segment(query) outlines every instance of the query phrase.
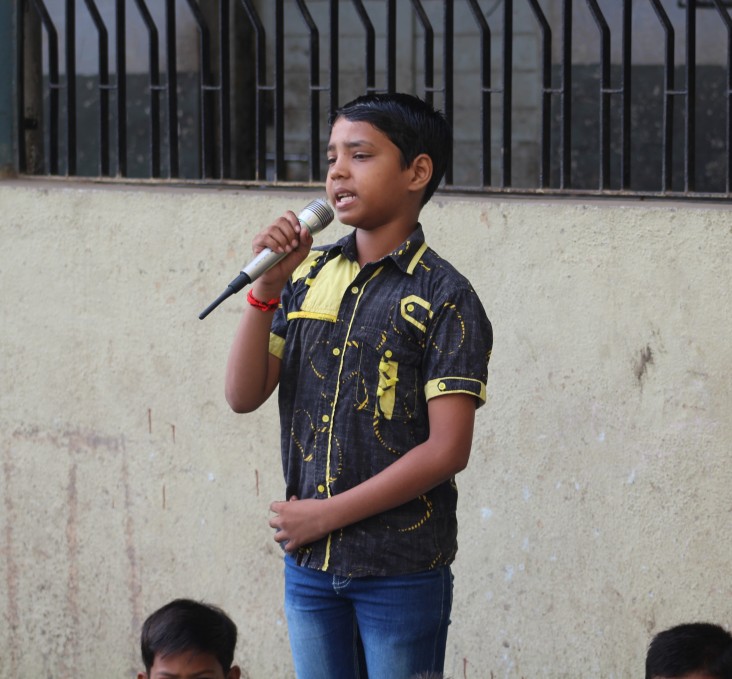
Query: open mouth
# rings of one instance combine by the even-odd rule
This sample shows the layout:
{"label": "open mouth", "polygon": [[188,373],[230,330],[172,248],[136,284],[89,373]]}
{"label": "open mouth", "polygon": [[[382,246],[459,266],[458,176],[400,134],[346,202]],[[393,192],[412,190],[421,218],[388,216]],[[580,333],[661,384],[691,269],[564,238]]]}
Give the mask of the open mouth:
{"label": "open mouth", "polygon": [[341,207],[349,204],[355,200],[356,196],[349,192],[339,192],[335,194],[336,206]]}

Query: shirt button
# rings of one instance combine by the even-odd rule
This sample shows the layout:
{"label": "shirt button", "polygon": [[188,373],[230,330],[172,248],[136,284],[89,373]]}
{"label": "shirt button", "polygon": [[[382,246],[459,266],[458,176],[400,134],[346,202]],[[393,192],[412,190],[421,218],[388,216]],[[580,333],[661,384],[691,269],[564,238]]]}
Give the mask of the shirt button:
{"label": "shirt button", "polygon": [[332,352],[334,356],[339,356],[341,352],[342,351],[338,348],[334,348]]}
{"label": "shirt button", "polygon": [[330,418],[328,415],[323,415],[321,419],[325,423],[329,422]]}
{"label": "shirt button", "polygon": [[317,486],[317,489],[319,493],[323,493],[325,490],[325,486],[321,484]]}
{"label": "shirt button", "polygon": [[359,292],[359,288],[357,286],[353,286],[351,289],[351,291],[353,294],[357,294]]}
{"label": "shirt button", "polygon": [[409,304],[407,307],[407,311],[411,313],[412,312],[414,311],[414,306],[413,304]]}
{"label": "shirt button", "polygon": [[386,350],[385,353],[385,357],[387,358],[391,358],[392,356],[393,355],[391,350]]}
{"label": "shirt button", "polygon": [[438,385],[438,389],[442,391],[443,391],[446,389],[446,385],[444,382],[440,382]]}

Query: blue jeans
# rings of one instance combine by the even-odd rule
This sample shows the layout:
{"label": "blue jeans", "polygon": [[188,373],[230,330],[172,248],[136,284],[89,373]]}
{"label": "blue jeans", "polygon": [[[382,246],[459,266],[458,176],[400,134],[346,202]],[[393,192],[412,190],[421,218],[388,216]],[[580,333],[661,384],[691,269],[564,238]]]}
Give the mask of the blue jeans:
{"label": "blue jeans", "polygon": [[419,672],[443,672],[445,649],[452,602],[452,574],[449,566],[403,576],[350,578],[337,576],[297,565],[288,554],[285,558],[285,605],[291,649],[298,679],[409,679]]}

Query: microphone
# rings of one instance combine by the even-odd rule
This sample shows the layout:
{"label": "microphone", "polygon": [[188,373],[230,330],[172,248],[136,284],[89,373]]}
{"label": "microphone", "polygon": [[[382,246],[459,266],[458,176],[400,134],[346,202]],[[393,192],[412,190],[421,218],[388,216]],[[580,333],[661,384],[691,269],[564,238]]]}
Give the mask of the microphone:
{"label": "microphone", "polygon": [[[199,315],[199,319],[203,319],[223,301],[257,279],[265,272],[284,258],[289,253],[276,253],[268,248],[264,248],[243,268],[238,276],[228,285],[226,290]],[[321,231],[333,221],[334,215],[333,208],[323,199],[316,199],[309,203],[297,217],[301,225],[313,235]]]}

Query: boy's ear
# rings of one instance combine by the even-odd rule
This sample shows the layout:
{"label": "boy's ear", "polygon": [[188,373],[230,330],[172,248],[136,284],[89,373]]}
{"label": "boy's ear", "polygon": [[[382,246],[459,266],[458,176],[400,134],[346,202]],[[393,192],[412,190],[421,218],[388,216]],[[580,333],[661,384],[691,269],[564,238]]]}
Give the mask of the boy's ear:
{"label": "boy's ear", "polygon": [[233,666],[232,666],[227,675],[226,679],[240,679],[241,675],[241,671],[239,667],[235,665]]}
{"label": "boy's ear", "polygon": [[411,165],[412,177],[410,188],[416,191],[424,189],[431,179],[433,172],[433,163],[431,158],[427,153],[422,153],[415,157]]}

